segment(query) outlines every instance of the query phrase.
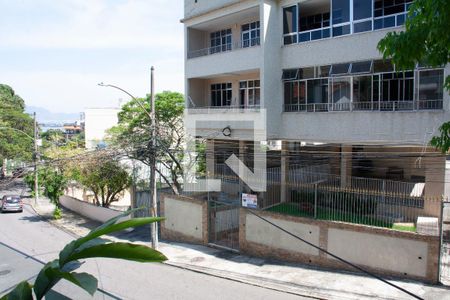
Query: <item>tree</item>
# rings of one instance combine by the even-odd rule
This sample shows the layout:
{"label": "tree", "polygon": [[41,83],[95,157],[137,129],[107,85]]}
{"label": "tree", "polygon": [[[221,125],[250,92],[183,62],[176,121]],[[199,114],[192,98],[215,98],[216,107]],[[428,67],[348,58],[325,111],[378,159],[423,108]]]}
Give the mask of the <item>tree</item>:
{"label": "tree", "polygon": [[[55,219],[59,219],[61,215],[60,205],[59,198],[64,195],[64,191],[67,187],[68,179],[62,170],[54,166],[47,166],[39,169],[38,176],[40,187],[43,191],[43,195],[49,199],[55,205],[55,209],[53,215]],[[28,174],[25,178],[26,183],[32,191],[33,195],[35,193],[34,186],[34,174]]]}
{"label": "tree", "polygon": [[24,100],[16,94],[12,88],[4,84],[0,84],[0,163],[2,163],[4,158],[22,160],[27,161],[31,160],[33,151],[33,140],[29,137],[33,137],[33,119],[24,111],[25,105]]}
{"label": "tree", "polygon": [[[156,155],[158,164],[157,172],[161,177],[172,189],[174,193],[178,194],[181,189],[181,184],[180,179],[183,174],[184,143],[185,135],[182,119],[184,110],[184,99],[182,94],[174,92],[167,91],[155,95],[155,100],[157,124],[157,148],[154,154],[149,146],[152,138],[151,127],[151,121],[148,114],[150,110],[149,97],[132,100],[123,106],[119,116],[119,123],[109,131],[109,139],[112,146],[124,151],[129,158],[137,160],[148,166],[152,155]],[[169,170],[171,176],[167,176],[163,169]]]}
{"label": "tree", "polygon": [[[446,0],[416,0],[411,4],[405,24],[405,31],[397,32],[390,32],[379,42],[378,47],[379,51],[383,53],[384,58],[390,58],[397,68],[405,70],[414,68],[417,63],[423,63],[433,67],[444,66],[450,62],[450,1]],[[450,145],[450,138],[449,134],[450,122],[447,122],[440,127],[441,135],[432,139],[431,144],[444,152],[448,152]],[[445,89],[450,92],[450,75],[445,78]]]}
{"label": "tree", "polygon": [[72,178],[76,179],[80,184],[94,193],[95,204],[104,207],[109,207],[114,202],[118,201],[124,190],[128,188],[131,183],[131,179],[127,171],[116,158],[104,156],[101,150],[99,153],[81,161],[78,167],[78,171],[72,171],[72,174],[76,174]]}
{"label": "tree", "polygon": [[89,258],[104,257],[116,259],[121,259],[138,262],[162,262],[168,259],[163,254],[144,245],[139,245],[130,243],[110,242],[109,240],[100,238],[104,235],[120,231],[129,228],[133,228],[156,222],[163,220],[162,218],[137,218],[124,221],[117,223],[120,219],[137,210],[131,210],[123,214],[110,220],[93,230],[86,236],[82,237],[67,244],[59,254],[58,258],[46,264],[38,274],[33,286],[26,281],[20,283],[8,294],[2,297],[1,300],[13,299],[24,300],[43,299],[48,292],[60,281],[64,279],[78,286],[83,289],[91,295],[94,295],[98,287],[98,279],[87,273],[79,273],[73,272],[82,265],[81,261]]}

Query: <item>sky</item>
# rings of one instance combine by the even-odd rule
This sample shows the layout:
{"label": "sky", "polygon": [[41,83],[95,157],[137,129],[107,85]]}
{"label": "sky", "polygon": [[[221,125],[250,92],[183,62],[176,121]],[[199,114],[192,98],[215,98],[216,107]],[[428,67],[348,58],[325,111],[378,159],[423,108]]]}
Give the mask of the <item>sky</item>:
{"label": "sky", "polygon": [[10,85],[25,101],[28,106],[38,106],[54,112],[76,113],[90,107],[117,107],[120,99],[125,101],[130,98],[117,90],[97,86],[100,82],[114,84],[126,90],[135,96],[143,96],[150,92],[150,66],[155,66],[155,86],[156,92],[167,90],[184,92],[183,33],[183,26],[180,22],[183,16],[183,0],[0,0],[0,83]]}

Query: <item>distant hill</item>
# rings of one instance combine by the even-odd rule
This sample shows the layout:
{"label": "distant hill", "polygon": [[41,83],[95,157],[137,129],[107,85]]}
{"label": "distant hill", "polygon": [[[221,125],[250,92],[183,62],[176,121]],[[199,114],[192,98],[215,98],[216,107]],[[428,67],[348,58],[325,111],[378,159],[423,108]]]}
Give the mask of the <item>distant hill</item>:
{"label": "distant hill", "polygon": [[80,119],[80,113],[60,113],[52,112],[46,109],[41,107],[31,106],[26,106],[26,109],[25,109],[27,113],[32,114],[33,114],[35,111],[37,115],[37,119],[39,123],[57,123],[72,122],[76,121]]}

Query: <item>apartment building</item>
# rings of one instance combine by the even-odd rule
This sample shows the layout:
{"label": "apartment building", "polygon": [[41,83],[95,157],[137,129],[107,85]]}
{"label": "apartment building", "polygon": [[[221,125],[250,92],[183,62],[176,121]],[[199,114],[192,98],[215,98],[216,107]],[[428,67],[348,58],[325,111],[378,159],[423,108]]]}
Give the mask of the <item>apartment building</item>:
{"label": "apartment building", "polygon": [[[450,96],[443,88],[444,78],[450,73],[450,67],[430,68],[424,64],[407,71],[398,71],[390,61],[383,60],[376,45],[388,32],[403,30],[411,0],[208,0],[185,0],[185,16],[182,21],[185,27],[185,75],[187,119],[197,121],[197,135],[207,138],[209,175],[213,175],[232,152],[252,166],[253,133],[245,122],[260,118],[263,110],[269,148],[267,155],[268,168],[281,170],[278,179],[293,180],[292,169],[316,167],[340,180],[342,186],[353,185],[365,178],[365,189],[381,189],[380,180],[393,181],[395,191],[418,196],[440,196],[448,194],[445,182],[449,181],[445,157],[426,145],[442,123],[450,119]],[[283,202],[292,196],[292,192],[283,187],[275,192]]]}
{"label": "apartment building", "polygon": [[85,147],[90,150],[94,149],[98,147],[105,147],[105,141],[107,130],[117,125],[118,123],[118,113],[120,112],[120,108],[88,108],[84,110],[85,122]]}

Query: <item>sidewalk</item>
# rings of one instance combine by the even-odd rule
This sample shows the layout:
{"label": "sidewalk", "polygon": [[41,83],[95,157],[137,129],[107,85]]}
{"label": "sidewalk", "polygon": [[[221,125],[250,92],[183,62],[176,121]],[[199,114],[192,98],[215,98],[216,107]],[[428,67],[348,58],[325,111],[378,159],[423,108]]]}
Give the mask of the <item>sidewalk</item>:
{"label": "sidewalk", "polygon": [[[413,299],[408,295],[379,281],[368,277],[347,272],[335,272],[303,265],[287,263],[266,259],[256,258],[198,245],[167,242],[161,242],[159,250],[170,259],[165,263],[169,265],[262,287],[314,298],[327,299]],[[63,218],[59,220],[49,220],[53,224],[78,236],[84,235],[94,228],[100,223],[85,218],[67,210],[63,210]],[[431,286],[416,282],[399,281],[391,281],[425,299],[450,299],[450,287]],[[128,241],[150,245],[150,226],[139,228],[122,232],[108,237],[113,240]],[[43,203],[36,208],[38,213],[46,216],[50,211],[51,205]]]}

